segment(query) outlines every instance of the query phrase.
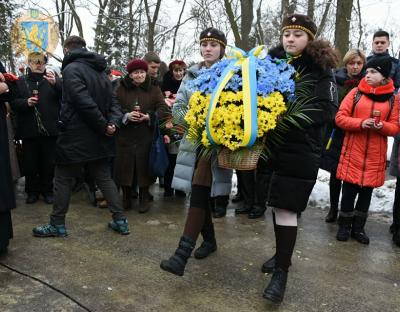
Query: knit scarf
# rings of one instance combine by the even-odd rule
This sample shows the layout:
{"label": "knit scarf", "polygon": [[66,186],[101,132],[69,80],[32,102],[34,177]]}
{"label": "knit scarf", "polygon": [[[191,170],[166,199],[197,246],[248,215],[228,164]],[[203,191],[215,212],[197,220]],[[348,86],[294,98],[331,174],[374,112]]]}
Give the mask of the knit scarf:
{"label": "knit scarf", "polygon": [[390,97],[394,95],[393,94],[395,89],[394,87],[393,80],[389,78],[389,82],[387,84],[374,87],[368,84],[366,81],[365,76],[360,82],[358,86],[358,88],[362,94],[364,94],[372,100],[378,102],[384,102],[390,99]]}

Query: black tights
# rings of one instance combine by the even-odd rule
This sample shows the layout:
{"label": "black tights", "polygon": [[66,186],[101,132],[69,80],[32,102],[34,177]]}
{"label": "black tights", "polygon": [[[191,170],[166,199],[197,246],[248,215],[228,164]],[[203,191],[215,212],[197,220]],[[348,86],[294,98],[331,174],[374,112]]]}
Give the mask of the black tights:
{"label": "black tights", "polygon": [[211,191],[210,187],[203,186],[197,185],[193,185],[192,190],[189,209],[184,229],[183,235],[187,236],[196,241],[200,233],[201,233],[205,241],[211,242],[215,240],[215,236],[214,229],[212,221],[210,205],[209,206],[210,191]]}

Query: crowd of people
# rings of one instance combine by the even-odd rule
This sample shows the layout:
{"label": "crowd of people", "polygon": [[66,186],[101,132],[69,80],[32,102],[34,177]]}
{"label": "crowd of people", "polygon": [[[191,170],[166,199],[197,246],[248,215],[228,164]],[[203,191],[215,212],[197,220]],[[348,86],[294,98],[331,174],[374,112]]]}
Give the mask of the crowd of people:
{"label": "crowd of people", "polygon": [[[126,74],[108,68],[106,57],[87,50],[85,40],[73,35],[63,42],[64,56],[61,75],[46,67],[48,58],[43,53],[33,52],[28,55],[26,73],[19,77],[7,73],[1,64],[0,71],[0,203],[0,252],[5,254],[12,234],[11,209],[16,206],[13,184],[21,174],[25,177],[26,204],[34,204],[42,197],[44,202],[53,206],[48,223],[34,228],[33,235],[39,237],[63,237],[68,235],[65,223],[71,195],[79,180],[83,182],[92,193],[99,189],[112,215],[108,227],[123,236],[130,233],[126,212],[132,208],[132,198],[139,198],[139,213],[146,213],[153,198],[149,188],[157,178],[149,173],[149,155],[157,128],[162,132],[169,163],[164,175],[158,178],[164,189],[164,197],[191,195],[185,225],[176,250],[170,258],[161,261],[161,269],[181,277],[192,252],[197,259],[206,258],[218,248],[212,219],[225,216],[231,190],[232,170],[218,167],[215,154],[205,158],[186,137],[182,112],[186,109],[193,91],[188,86],[204,68],[209,68],[224,58],[228,42],[224,32],[214,28],[206,28],[199,37],[201,62],[188,67],[184,60],[173,60],[167,67],[155,52],[149,52],[141,59],[131,59],[126,65]],[[372,52],[368,57],[358,49],[350,49],[343,58],[343,67],[338,68],[339,56],[328,41],[316,37],[317,27],[308,16],[293,13],[283,19],[281,34],[281,44],[267,52],[271,57],[291,64],[296,71],[296,92],[308,94],[304,112],[307,118],[299,121],[300,127],[291,127],[284,133],[284,142],[274,148],[269,160],[259,159],[256,170],[237,170],[238,191],[231,201],[241,203],[234,212],[255,219],[263,217],[267,208],[271,206],[277,252],[262,265],[261,271],[273,274],[263,293],[265,298],[277,304],[283,300],[297,234],[297,221],[306,207],[320,168],[330,172],[330,208],[325,222],[338,222],[337,241],[347,241],[351,237],[363,244],[370,243],[365,228],[373,189],[384,184],[386,168],[387,137],[394,136],[394,141],[389,173],[397,178],[393,207],[393,223],[390,228],[395,245],[400,246],[400,193],[399,148],[400,140],[399,107],[400,61],[388,54],[390,35],[381,29],[373,35]],[[194,250],[200,233],[204,241]]]}

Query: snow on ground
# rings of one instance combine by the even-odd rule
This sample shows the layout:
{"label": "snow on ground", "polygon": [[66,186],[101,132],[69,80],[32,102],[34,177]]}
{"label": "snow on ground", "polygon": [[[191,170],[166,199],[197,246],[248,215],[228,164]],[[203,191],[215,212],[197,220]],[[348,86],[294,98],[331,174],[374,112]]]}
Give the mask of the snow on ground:
{"label": "snow on ground", "polygon": [[[389,180],[385,181],[385,184],[381,187],[374,189],[371,201],[370,210],[372,212],[392,212],[392,207],[393,203],[395,186],[396,181],[393,177]],[[320,170],[319,172],[317,181],[315,185],[309,201],[309,205],[324,209],[329,208],[329,182],[330,174],[324,170]],[[236,194],[237,190],[237,178],[235,173],[232,178],[232,194]]]}
{"label": "snow on ground", "polygon": [[[370,211],[375,212],[391,212],[393,204],[394,194],[396,180],[392,178],[384,182],[386,183],[381,187],[374,189],[371,201]],[[320,170],[318,176],[316,184],[311,195],[309,204],[322,208],[329,208],[329,182],[330,174],[324,170]]]}

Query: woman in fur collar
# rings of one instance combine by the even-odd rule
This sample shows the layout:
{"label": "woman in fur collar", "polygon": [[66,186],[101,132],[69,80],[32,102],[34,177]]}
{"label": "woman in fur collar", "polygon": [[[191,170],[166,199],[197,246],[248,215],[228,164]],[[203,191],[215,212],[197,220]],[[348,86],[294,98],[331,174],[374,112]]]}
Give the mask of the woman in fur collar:
{"label": "woman in fur collar", "polygon": [[323,40],[315,39],[317,28],[315,24],[307,15],[293,14],[284,18],[283,23],[281,45],[269,52],[271,56],[284,60],[293,65],[297,71],[296,78],[296,95],[308,99],[303,104],[304,113],[308,120],[298,118],[299,127],[292,126],[284,135],[284,144],[273,148],[272,156],[267,162],[259,161],[258,172],[270,176],[266,191],[269,191],[267,204],[273,208],[273,216],[276,241],[276,254],[262,266],[262,272],[273,272],[271,280],[263,294],[264,298],[276,303],[282,302],[284,296],[289,268],[297,236],[297,214],[305,210],[309,197],[316,181],[323,144],[324,133],[327,124],[332,122],[337,108],[337,97],[332,68],[337,65],[337,55],[328,42]]}

